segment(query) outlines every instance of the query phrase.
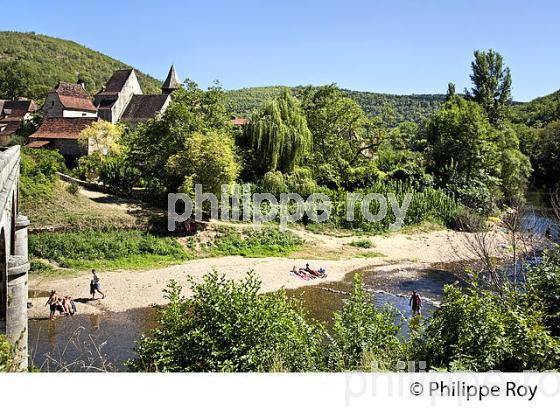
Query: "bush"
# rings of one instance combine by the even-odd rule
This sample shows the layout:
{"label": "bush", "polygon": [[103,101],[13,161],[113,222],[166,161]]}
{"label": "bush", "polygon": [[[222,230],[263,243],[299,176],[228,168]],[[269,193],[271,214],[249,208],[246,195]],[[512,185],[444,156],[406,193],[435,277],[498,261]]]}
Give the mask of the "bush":
{"label": "bush", "polygon": [[475,211],[468,208],[464,206],[459,206],[452,215],[449,225],[450,228],[458,231],[473,232],[481,232],[487,229],[487,223],[486,218]]}
{"label": "bush", "polygon": [[530,269],[526,272],[528,296],[532,303],[538,304],[542,307],[545,317],[545,323],[555,337],[560,336],[560,247],[556,247],[545,252],[539,264]]}
{"label": "bush", "polygon": [[32,206],[34,201],[44,199],[49,199],[52,192],[57,172],[66,172],[66,167],[62,155],[55,151],[36,149],[27,149],[23,148],[21,156],[20,189],[22,198],[24,202],[24,208],[28,202]]}
{"label": "bush", "polygon": [[13,372],[17,370],[16,365],[14,361],[15,355],[15,351],[13,346],[12,346],[4,335],[0,335],[0,372]]}
{"label": "bush", "polygon": [[510,303],[519,299],[519,295],[511,293],[501,297],[488,291],[484,291],[475,286],[471,291],[464,292],[454,286],[446,286],[442,305],[435,313],[427,325],[411,338],[411,348],[413,358],[418,361],[425,361],[430,368],[444,368],[450,370],[461,370],[482,372],[491,370],[510,371],[534,370],[539,371],[558,369],[560,365],[560,342],[552,336],[543,324],[542,314],[537,310]]}
{"label": "bush", "polygon": [[165,293],[169,303],[166,307],[160,308],[158,325],[151,335],[143,337],[137,344],[135,350],[139,357],[127,363],[131,371],[152,371],[175,372],[183,371],[204,372],[224,371],[229,372],[272,371],[278,370],[295,372],[321,370],[321,342],[324,334],[322,328],[302,314],[302,306],[290,299],[282,292],[259,296],[260,282],[252,272],[239,283],[225,279],[224,275],[214,272],[206,275],[202,283],[191,283],[192,298],[181,297],[181,287],[172,282]]}
{"label": "bush", "polygon": [[73,195],[77,195],[79,191],[79,186],[77,183],[73,182],[66,187],[67,192],[68,192]]}
{"label": "bush", "polygon": [[360,240],[355,240],[351,242],[350,241],[350,245],[355,247],[368,249],[373,247],[373,243],[370,240],[366,239],[358,239]]}
{"label": "bush", "polygon": [[372,371],[366,367],[374,364],[380,369],[395,370],[397,362],[404,357],[405,350],[400,338],[400,323],[396,322],[396,310],[389,308],[379,310],[373,304],[372,296],[365,290],[361,274],[357,274],[354,278],[352,295],[346,300],[343,308],[334,314],[333,338],[333,345],[330,350],[329,357],[329,365],[335,371],[360,369],[366,371]]}
{"label": "bush", "polygon": [[240,255],[247,257],[255,257],[284,256],[301,249],[304,242],[302,239],[289,232],[281,232],[277,229],[271,228],[263,228],[260,230],[246,229],[241,232],[228,228],[219,230],[213,242],[207,245],[208,251],[214,256]]}

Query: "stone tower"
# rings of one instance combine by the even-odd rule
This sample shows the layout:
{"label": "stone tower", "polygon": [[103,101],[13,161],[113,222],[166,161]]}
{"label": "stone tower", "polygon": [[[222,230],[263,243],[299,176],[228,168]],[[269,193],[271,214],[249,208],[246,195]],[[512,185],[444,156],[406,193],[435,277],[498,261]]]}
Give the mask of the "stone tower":
{"label": "stone tower", "polygon": [[161,89],[163,94],[170,94],[181,86],[181,82],[179,81],[177,73],[175,68],[173,64],[170,69],[166,79],[163,84]]}

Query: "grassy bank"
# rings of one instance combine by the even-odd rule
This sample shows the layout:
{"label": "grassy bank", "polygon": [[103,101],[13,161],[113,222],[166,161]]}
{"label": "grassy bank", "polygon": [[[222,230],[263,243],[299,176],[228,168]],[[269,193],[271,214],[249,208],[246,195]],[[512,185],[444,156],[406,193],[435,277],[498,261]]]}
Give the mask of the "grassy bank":
{"label": "grassy bank", "polygon": [[[190,259],[192,255],[182,247],[175,238],[155,236],[139,230],[110,230],[106,231],[94,230],[84,230],[82,231],[51,233],[53,232],[43,232],[30,235],[29,242],[29,251],[32,258],[47,260],[62,268],[81,270],[94,268],[103,269],[134,269],[161,266],[177,263]],[[40,271],[46,270],[45,263]],[[41,264],[35,263],[36,267],[40,268]]]}
{"label": "grassy bank", "polygon": [[232,228],[220,227],[217,232],[213,240],[203,246],[203,251],[207,253],[211,256],[219,256],[238,255],[246,257],[274,257],[287,256],[294,252],[299,251],[303,248],[304,240],[289,232],[281,232],[276,228],[262,228],[259,232],[250,228],[239,231]]}

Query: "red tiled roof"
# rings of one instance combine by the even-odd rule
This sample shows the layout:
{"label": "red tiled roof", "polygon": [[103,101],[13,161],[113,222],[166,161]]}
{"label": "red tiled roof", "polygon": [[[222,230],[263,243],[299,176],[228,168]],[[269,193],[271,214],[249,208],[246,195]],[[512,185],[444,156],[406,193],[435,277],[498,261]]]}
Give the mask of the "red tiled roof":
{"label": "red tiled roof", "polygon": [[78,139],[81,131],[86,127],[90,125],[98,119],[94,118],[79,118],[57,117],[43,119],[44,120],[35,133],[30,136],[30,139]]}
{"label": "red tiled roof", "polygon": [[77,97],[63,96],[59,96],[61,102],[64,107],[70,109],[75,109],[94,112],[97,111],[91,100]]}
{"label": "red tiled roof", "polygon": [[59,82],[54,91],[58,96],[63,106],[68,109],[74,109],[95,112],[96,109],[88,92],[79,84],[72,84],[63,82]]}
{"label": "red tiled roof", "polygon": [[40,148],[45,146],[51,143],[51,141],[37,140],[39,141],[33,141],[29,143],[26,145],[25,146],[29,148]]}
{"label": "red tiled roof", "polygon": [[15,133],[16,133],[20,126],[20,121],[12,121],[10,122],[4,122],[0,123],[0,136],[9,136]]}

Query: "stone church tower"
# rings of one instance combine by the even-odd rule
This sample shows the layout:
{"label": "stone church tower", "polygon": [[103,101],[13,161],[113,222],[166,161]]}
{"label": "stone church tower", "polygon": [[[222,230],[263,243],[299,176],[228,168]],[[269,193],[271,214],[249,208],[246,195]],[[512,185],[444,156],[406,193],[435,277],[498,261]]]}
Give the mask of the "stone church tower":
{"label": "stone church tower", "polygon": [[170,94],[181,86],[181,83],[179,79],[175,68],[173,64],[170,69],[167,77],[163,84],[161,89],[163,94]]}

